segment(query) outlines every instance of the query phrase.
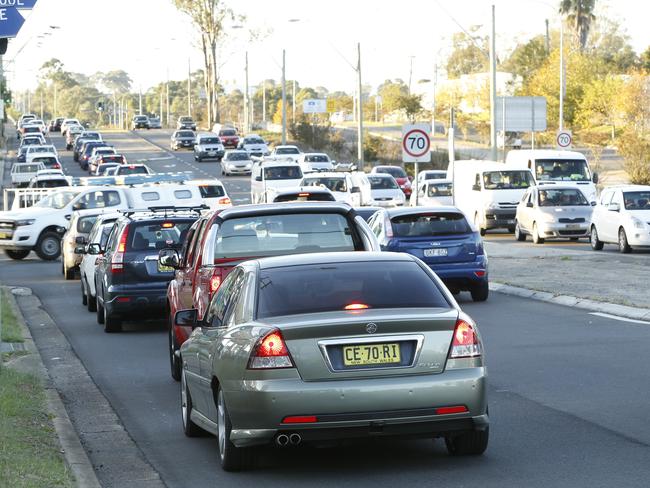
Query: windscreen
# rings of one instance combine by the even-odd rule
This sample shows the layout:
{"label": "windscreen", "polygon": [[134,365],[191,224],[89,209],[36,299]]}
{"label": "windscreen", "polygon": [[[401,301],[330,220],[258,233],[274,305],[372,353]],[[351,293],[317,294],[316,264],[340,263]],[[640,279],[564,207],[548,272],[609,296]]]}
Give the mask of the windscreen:
{"label": "windscreen", "polygon": [[283,166],[281,167],[276,167],[264,168],[264,176],[267,181],[277,180],[281,180],[298,179],[302,178],[302,172],[298,166]]}
{"label": "windscreen", "polygon": [[247,138],[244,140],[244,144],[265,144],[264,140],[260,138]]}
{"label": "windscreen", "polygon": [[128,246],[126,250],[135,251],[153,251],[162,249],[168,247],[180,248],[188,231],[194,220],[182,221],[162,221],[151,223],[134,223],[129,230]]}
{"label": "windscreen", "polygon": [[26,165],[22,165],[17,167],[17,173],[35,173],[43,168],[40,164],[28,164]]}
{"label": "windscreen", "polygon": [[536,177],[538,181],[590,181],[590,177],[588,168],[587,161],[583,159],[545,159],[535,161],[535,165]]}
{"label": "windscreen", "polygon": [[632,210],[650,210],[650,191],[637,191],[633,192],[623,192],[624,199],[624,203],[625,209]]}
{"label": "windscreen", "polygon": [[98,217],[96,214],[91,216],[84,216],[79,218],[77,222],[77,232],[84,234],[89,234],[94,224]]}
{"label": "windscreen", "polygon": [[275,203],[287,202],[296,201],[335,201],[334,196],[328,193],[322,192],[313,193],[309,192],[298,192],[296,193],[286,194],[278,196],[273,199]]}
{"label": "windscreen", "polygon": [[392,167],[382,167],[377,169],[377,172],[380,173],[389,174],[395,178],[406,178],[407,176],[406,172],[402,168],[398,167],[394,167],[390,166]]}
{"label": "windscreen", "polygon": [[201,144],[220,144],[221,140],[217,137],[204,137],[206,138],[201,138],[200,143]]}
{"label": "windscreen", "polygon": [[393,234],[397,237],[421,237],[471,233],[472,231],[463,214],[458,213],[439,212],[441,213],[432,213],[408,215],[396,216],[391,219]]}
{"label": "windscreen", "polygon": [[226,130],[221,130],[219,133],[220,136],[226,136],[228,137],[237,136],[237,134],[235,130],[231,129],[224,129]]}
{"label": "windscreen", "polygon": [[229,161],[245,161],[249,160],[249,157],[247,153],[243,153],[235,152],[237,153],[232,153],[228,154],[226,159]]}
{"label": "windscreen", "polygon": [[215,247],[215,259],[238,257],[258,257],[301,253],[347,251],[362,250],[362,244],[355,245],[351,224],[345,216],[337,213],[297,213],[255,216],[230,219],[223,222],[219,230]]}
{"label": "windscreen", "polygon": [[329,177],[312,177],[303,179],[303,186],[321,186],[326,188],[334,192],[347,192],[348,190],[345,178]]}
{"label": "windscreen", "polygon": [[285,148],[278,148],[275,153],[281,155],[286,154],[298,154],[300,153],[298,149],[294,148],[287,147]]}
{"label": "windscreen", "polygon": [[404,308],[448,308],[449,305],[433,279],[415,262],[367,262],[363,261],[314,265],[307,265],[265,269],[260,271],[257,314],[257,319],[281,316],[336,311],[344,311],[350,304],[362,304],[369,309]]}
{"label": "windscreen", "polygon": [[429,185],[427,192],[427,196],[432,197],[441,197],[452,196],[452,183],[434,183]]}
{"label": "windscreen", "polygon": [[498,189],[524,189],[529,187],[533,181],[529,171],[492,171],[490,172],[485,172],[483,175],[484,188],[489,190]]}
{"label": "windscreen", "polygon": [[95,140],[99,140],[100,138],[100,134],[96,132],[86,132],[81,134],[84,139]]}
{"label": "windscreen", "polygon": [[176,136],[182,138],[192,138],[194,137],[194,133],[190,131],[181,131],[177,132]]}
{"label": "windscreen", "polygon": [[78,194],[78,192],[62,191],[48,196],[44,198],[33,206],[39,207],[52,208],[56,209],[60,209],[64,207],[74,199]]}
{"label": "windscreen", "polygon": [[325,163],[329,162],[329,158],[325,155],[310,155],[305,157],[305,161],[308,162],[325,162]]}
{"label": "windscreen", "polygon": [[564,206],[588,206],[589,203],[581,191],[577,189],[547,189],[543,190],[539,190],[539,207]]}
{"label": "windscreen", "polygon": [[446,179],[447,175],[445,171],[440,173],[426,173],[425,176],[425,180],[427,180]]}
{"label": "windscreen", "polygon": [[225,196],[225,192],[224,188],[220,185],[200,185],[199,190],[202,198],[214,198],[221,197]]}
{"label": "windscreen", "polygon": [[193,119],[190,117],[182,117],[181,116],[180,121],[184,123],[193,122]]}
{"label": "windscreen", "polygon": [[373,176],[367,176],[370,183],[372,190],[382,190],[397,189],[399,188],[395,180],[392,178]]}

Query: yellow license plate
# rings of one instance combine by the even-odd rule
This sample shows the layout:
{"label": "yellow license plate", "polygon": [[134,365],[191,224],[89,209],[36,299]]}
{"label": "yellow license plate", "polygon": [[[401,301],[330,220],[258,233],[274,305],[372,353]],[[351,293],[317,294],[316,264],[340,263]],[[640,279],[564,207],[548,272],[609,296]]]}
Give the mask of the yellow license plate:
{"label": "yellow license plate", "polygon": [[163,265],[159,263],[158,264],[158,271],[161,272],[171,272],[175,269],[171,267]]}
{"label": "yellow license plate", "polygon": [[9,239],[11,238],[11,234],[10,233],[0,232],[0,239]]}
{"label": "yellow license plate", "polygon": [[382,364],[392,364],[401,362],[400,347],[398,343],[367,344],[343,347],[343,357],[345,366],[373,365]]}

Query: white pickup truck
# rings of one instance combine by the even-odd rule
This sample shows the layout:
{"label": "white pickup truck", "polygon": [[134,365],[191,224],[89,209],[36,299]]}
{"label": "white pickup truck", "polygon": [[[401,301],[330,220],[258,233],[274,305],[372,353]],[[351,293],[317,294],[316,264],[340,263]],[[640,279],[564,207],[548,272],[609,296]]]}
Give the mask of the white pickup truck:
{"label": "white pickup truck", "polygon": [[266,203],[269,194],[269,190],[300,187],[303,175],[300,165],[290,160],[286,161],[264,160],[255,163],[252,168],[251,175],[251,203]]}
{"label": "white pickup truck", "polygon": [[27,186],[31,180],[36,175],[38,171],[45,169],[44,163],[14,163],[11,169],[11,179],[12,185],[16,187]]}
{"label": "white pickup truck", "polygon": [[55,260],[61,255],[61,239],[67,228],[73,212],[77,210],[103,208],[116,210],[131,209],[144,209],[157,206],[176,206],[189,207],[202,205],[203,201],[198,186],[177,184],[167,185],[148,185],[136,187],[104,186],[86,187],[69,187],[48,195],[33,206],[13,211],[0,211],[0,246],[11,259],[20,260],[26,258],[33,249],[42,260]]}

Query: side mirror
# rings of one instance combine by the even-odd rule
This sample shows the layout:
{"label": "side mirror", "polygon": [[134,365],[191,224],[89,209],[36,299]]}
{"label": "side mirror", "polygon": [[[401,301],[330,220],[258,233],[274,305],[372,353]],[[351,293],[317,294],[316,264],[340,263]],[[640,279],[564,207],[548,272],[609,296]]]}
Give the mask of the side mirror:
{"label": "side mirror", "polygon": [[591,206],[596,206],[597,204],[597,202],[596,201],[592,201],[590,202]]}
{"label": "side mirror", "polygon": [[592,180],[594,184],[597,184],[599,180],[599,178],[598,173],[593,173]]}
{"label": "side mirror", "polygon": [[533,208],[534,206],[535,205],[531,202],[527,202],[526,205],[526,207]]}
{"label": "side mirror", "polygon": [[90,255],[98,255],[103,253],[101,252],[103,252],[99,243],[92,243],[87,246],[87,248],[86,253]]}
{"label": "side mirror", "polygon": [[472,187],[472,190],[477,191],[481,191],[481,189],[480,185],[476,184],[475,183]]}
{"label": "side mirror", "polygon": [[409,175],[408,178],[408,179],[411,183],[413,180],[413,176]]}
{"label": "side mirror", "polygon": [[256,181],[260,182],[263,181],[262,176],[256,176],[255,178],[255,182]]}
{"label": "side mirror", "polygon": [[79,245],[83,245],[87,244],[87,238],[84,236],[77,236],[75,239],[75,244]]}
{"label": "side mirror", "polygon": [[620,204],[618,203],[611,203],[608,208],[609,211],[618,212],[620,212]]}
{"label": "side mirror", "polygon": [[73,206],[73,210],[82,210],[86,209],[86,205],[84,203],[80,202],[76,202]]}
{"label": "side mirror", "polygon": [[81,245],[79,245],[74,248],[74,254],[81,255],[86,254],[85,246]]}
{"label": "side mirror", "polygon": [[169,248],[165,248],[159,251],[159,261],[161,265],[170,267],[177,270],[180,266],[180,257],[178,251],[175,249]]}
{"label": "side mirror", "polygon": [[198,325],[198,321],[197,319],[198,315],[196,309],[188,309],[179,311],[175,314],[174,321],[174,326],[190,327],[194,330]]}
{"label": "side mirror", "polygon": [[350,192],[353,193],[360,193],[361,191],[360,187],[356,186],[352,187],[351,186]]}

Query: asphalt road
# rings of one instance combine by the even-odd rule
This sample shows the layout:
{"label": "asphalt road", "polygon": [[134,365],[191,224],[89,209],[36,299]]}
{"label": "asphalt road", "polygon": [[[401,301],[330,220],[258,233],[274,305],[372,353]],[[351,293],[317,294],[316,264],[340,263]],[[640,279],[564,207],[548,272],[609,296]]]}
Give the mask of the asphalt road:
{"label": "asphalt road", "polygon": [[[226,474],[218,467],[216,442],[213,438],[187,439],[182,432],[179,407],[179,385],[170,378],[164,324],[149,322],[127,324],[123,334],[106,334],[81,304],[78,282],[63,281],[59,263],[45,263],[32,256],[21,263],[0,257],[0,283],[31,287],[64,334],[94,381],[117,413],[132,438],[169,487],[200,486],[285,486],[388,487],[401,486],[562,487],[648,486],[647,466],[650,462],[650,425],[647,421],[650,396],[647,387],[650,370],[646,357],[650,346],[650,329],[647,324],[637,324],[599,317],[580,310],[495,294],[484,304],[473,304],[465,293],[460,295],[461,306],[478,321],[483,335],[490,376],[491,443],[485,455],[478,458],[450,458],[442,441],[373,440],[329,449],[260,449],[259,465],[248,473]],[[200,171],[217,176],[220,167],[215,163],[194,163],[190,153],[171,153],[151,146],[132,134],[110,134],[106,136],[131,160],[144,159],[156,171]],[[232,198],[245,200],[247,178],[224,179]],[[167,134],[150,132],[144,136],[165,147]],[[64,157],[65,168],[71,175],[83,174],[69,157]]]}

